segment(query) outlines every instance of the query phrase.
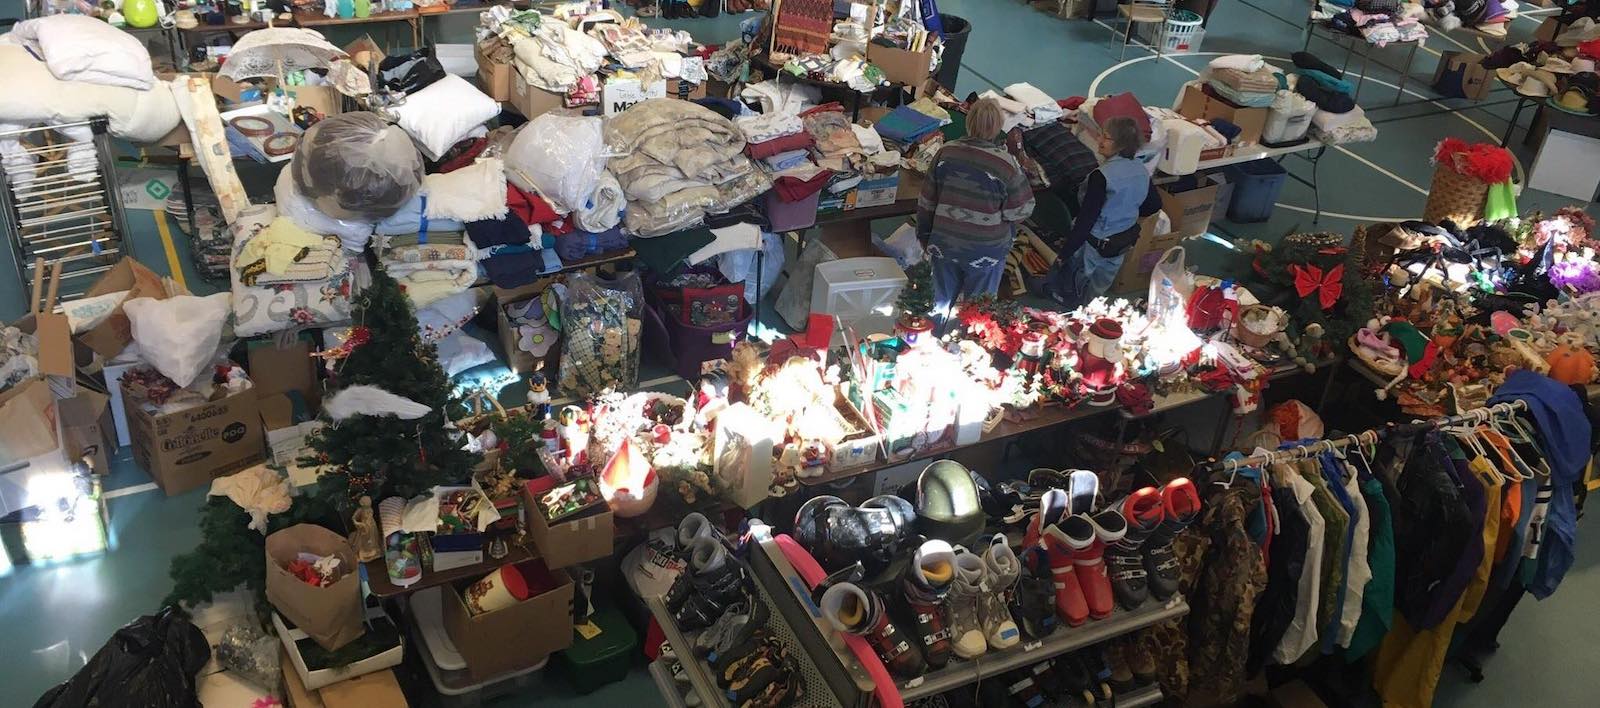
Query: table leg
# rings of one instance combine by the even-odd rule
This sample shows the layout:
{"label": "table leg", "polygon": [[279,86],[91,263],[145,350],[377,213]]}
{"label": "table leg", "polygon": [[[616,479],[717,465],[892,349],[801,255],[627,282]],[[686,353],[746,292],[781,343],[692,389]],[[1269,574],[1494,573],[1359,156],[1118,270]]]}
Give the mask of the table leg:
{"label": "table leg", "polygon": [[1320,160],[1328,148],[1325,146],[1316,151],[1310,158],[1312,165],[1312,186],[1314,197],[1314,213],[1313,224],[1319,223],[1321,210],[1320,205],[1320,190],[1318,186],[1318,169],[1320,164]]}
{"label": "table leg", "polygon": [[1371,45],[1363,42],[1362,59],[1360,78],[1356,85],[1356,90],[1352,100],[1358,101],[1369,69],[1371,49]]}
{"label": "table leg", "polygon": [[1519,118],[1524,106],[1526,99],[1519,94],[1515,108],[1500,142],[1500,147],[1506,147],[1516,127]]}
{"label": "table leg", "polygon": [[1224,443],[1224,439],[1229,428],[1235,421],[1236,416],[1230,415],[1232,411],[1232,395],[1219,396],[1223,403],[1223,414],[1215,430],[1207,455],[1214,457],[1218,455]]}
{"label": "table leg", "polygon": [[423,46],[424,36],[424,25],[426,20],[420,16],[408,21],[412,29],[413,51],[419,49]]}
{"label": "table leg", "polygon": [[1410,71],[1413,65],[1415,53],[1418,46],[1418,42],[1411,42],[1411,47],[1407,55],[1407,59],[1404,70],[1400,76],[1399,86],[1395,100],[1392,105],[1398,105],[1405,92],[1405,88],[1410,75]]}
{"label": "table leg", "polygon": [[[192,183],[189,167],[190,160],[179,155],[177,168],[179,181],[183,193],[185,205],[185,213],[189,232],[191,239],[198,237],[195,215],[195,208],[193,196]],[[164,214],[157,218],[166,218]]]}
{"label": "table leg", "polygon": [[747,327],[746,334],[760,335],[761,322],[762,292],[764,264],[764,242],[757,247],[755,257],[756,269],[755,278],[756,282],[754,312],[751,321],[751,325]]}

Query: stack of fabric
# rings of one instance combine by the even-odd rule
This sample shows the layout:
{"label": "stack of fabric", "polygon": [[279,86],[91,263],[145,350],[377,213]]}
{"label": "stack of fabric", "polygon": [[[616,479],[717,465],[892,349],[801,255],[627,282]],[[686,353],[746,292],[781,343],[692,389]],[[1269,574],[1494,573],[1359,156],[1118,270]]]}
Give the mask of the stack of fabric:
{"label": "stack of fabric", "polygon": [[473,285],[477,277],[478,269],[476,249],[467,241],[461,232],[431,232],[427,233],[381,237],[376,244],[380,262],[386,271],[400,283],[406,294],[416,308],[420,309],[453,295],[463,292]]}
{"label": "stack of fabric", "polygon": [[815,141],[816,162],[822,167],[838,172],[847,173],[856,173],[865,163],[865,151],[851,121],[839,103],[829,103],[806,110],[800,115],[807,131]]}
{"label": "stack of fabric", "polygon": [[1343,75],[1340,70],[1305,52],[1297,52],[1292,55],[1296,68],[1293,83],[1294,90],[1312,101],[1321,112],[1340,114],[1346,113],[1356,108],[1354,96],[1355,88]]}
{"label": "stack of fabric", "polygon": [[1251,107],[1270,107],[1277,90],[1284,87],[1277,69],[1267,64],[1260,55],[1223,55],[1210,62],[1206,85],[1210,93],[1221,97],[1238,106]]}
{"label": "stack of fabric", "polygon": [[1009,85],[1004,88],[1006,96],[1022,105],[1025,112],[1035,125],[1059,121],[1066,114],[1055,99],[1029,83],[1023,82]]}
{"label": "stack of fabric", "polygon": [[777,171],[794,167],[810,160],[810,148],[815,145],[815,141],[805,128],[797,113],[764,113],[736,118],[734,122],[746,140],[746,153],[751,157],[762,162],[769,170]]}
{"label": "stack of fabric", "polygon": [[618,154],[609,161],[609,170],[615,175],[629,203],[624,219],[628,230],[639,237],[661,236],[704,221],[706,213],[722,213],[767,191],[772,182],[743,152],[747,141],[730,120],[692,102],[673,99],[652,99],[635,105],[608,120],[604,128],[606,141]]}
{"label": "stack of fabric", "polygon": [[351,258],[342,248],[338,238],[309,233],[269,204],[247,208],[232,225],[234,259],[229,267],[236,334],[244,338],[301,327],[320,326],[348,321],[350,314],[350,297],[357,288],[358,259]]}
{"label": "stack of fabric", "polygon": [[[1381,48],[1392,42],[1424,42],[1428,33],[1420,22],[1425,13],[1419,5],[1403,4],[1395,0],[1358,0],[1353,7],[1336,3],[1321,3],[1312,16],[1314,20],[1324,21],[1333,29],[1364,38],[1368,43]],[[1442,3],[1440,7],[1450,7],[1449,3]]]}
{"label": "stack of fabric", "polygon": [[1339,144],[1376,141],[1377,130],[1358,105],[1343,113],[1335,113],[1320,109],[1312,115],[1310,132],[1313,137],[1330,144]]}
{"label": "stack of fabric", "polygon": [[522,77],[531,85],[550,92],[565,94],[573,88],[581,78],[594,74],[604,63],[607,52],[604,43],[562,22],[542,22],[538,28],[529,33],[517,28],[503,31],[502,36],[508,36],[516,58],[514,66]]}
{"label": "stack of fabric", "polygon": [[878,135],[904,153],[912,152],[916,145],[937,135],[940,127],[939,119],[909,106],[900,106],[879,119],[872,126]]}

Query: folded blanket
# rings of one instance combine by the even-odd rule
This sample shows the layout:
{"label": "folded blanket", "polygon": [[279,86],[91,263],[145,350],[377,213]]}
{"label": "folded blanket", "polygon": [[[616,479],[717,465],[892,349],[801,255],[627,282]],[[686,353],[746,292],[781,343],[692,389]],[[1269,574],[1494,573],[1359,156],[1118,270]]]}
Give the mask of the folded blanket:
{"label": "folded blanket", "polygon": [[[423,229],[423,195],[419,192],[413,199],[393,215],[377,223],[374,231],[380,235],[391,235],[414,234]],[[452,219],[437,219],[430,217],[426,220],[428,231],[459,232],[464,229],[463,222]]]}
{"label": "folded blanket", "polygon": [[770,139],[757,143],[749,143],[746,148],[747,154],[752,158],[761,159],[782,153],[797,150],[806,150],[815,145],[815,139],[808,133],[802,132]]}
{"label": "folded blanket", "polygon": [[733,121],[749,143],[758,143],[785,136],[802,132],[804,128],[799,116],[794,114],[758,114],[749,116],[740,116]]}
{"label": "folded blanket", "polygon": [[767,167],[774,171],[780,171],[792,168],[808,162],[810,158],[809,150],[792,150],[768,157],[762,160]]}
{"label": "folded blanket", "polygon": [[487,301],[487,295],[482,288],[467,290],[441,298],[424,307],[419,308],[416,313],[419,332],[424,342],[436,342],[456,332],[476,315],[479,309]]}
{"label": "folded blanket", "polygon": [[530,230],[529,226],[514,216],[508,216],[498,219],[493,219],[470,222],[466,225],[466,233],[474,247],[481,252],[504,246],[523,245],[531,245],[536,233]]}
{"label": "folded blanket", "polygon": [[1241,92],[1256,93],[1272,93],[1280,88],[1279,81],[1275,72],[1269,68],[1264,68],[1254,72],[1245,72],[1234,69],[1218,69],[1211,72],[1213,83],[1220,83]]}
{"label": "folded blanket", "polygon": [[1030,110],[1045,107],[1051,109],[1060,110],[1053,98],[1041,90],[1026,82],[1010,84],[1003,89],[1006,95],[1024,105]]}
{"label": "folded blanket", "polygon": [[252,269],[248,266],[239,270],[239,279],[244,284],[264,287],[285,284],[325,282],[341,276],[348,270],[350,259],[344,252],[337,237],[324,237],[322,246],[307,249],[281,273],[271,273]]}
{"label": "folded blanket", "polygon": [[1209,64],[1210,68],[1214,70],[1221,69],[1234,69],[1246,72],[1253,72],[1263,67],[1265,63],[1262,56],[1258,54],[1233,54],[1215,57]]}
{"label": "folded blanket", "polygon": [[[229,268],[236,335],[243,337],[256,336],[303,326],[320,326],[348,321],[351,315],[350,298],[366,280],[364,266],[359,259],[344,259],[342,265],[330,267],[335,274],[323,280],[297,283],[289,282],[253,286],[242,283],[238,269]],[[259,205],[243,211],[232,226],[235,236],[233,251],[236,258],[248,240],[265,228],[277,217],[277,210],[271,205]],[[333,242],[332,256],[342,255],[335,238],[329,237]]]}
{"label": "folded blanket", "polygon": [[806,170],[793,174],[777,175],[774,179],[773,190],[783,202],[796,202],[809,197],[823,189],[832,177],[834,172],[824,169]]}
{"label": "folded blanket", "polygon": [[900,106],[878,120],[873,126],[877,133],[887,140],[904,144],[915,143],[923,137],[939,129],[939,121],[908,106]]}
{"label": "folded blanket", "polygon": [[1369,119],[1363,116],[1353,121],[1348,122],[1331,129],[1323,129],[1316,125],[1314,121],[1310,129],[1312,136],[1327,143],[1334,144],[1344,144],[1376,141],[1377,131]]}
{"label": "folded blanket", "polygon": [[476,262],[457,269],[397,271],[394,266],[386,266],[387,271],[397,280],[415,308],[422,308],[451,295],[462,292],[473,285],[477,277]]}
{"label": "folded blanket", "polygon": [[578,231],[555,238],[555,249],[563,262],[570,263],[628,249],[628,239],[619,226],[613,228],[597,232]]}
{"label": "folded blanket", "polygon": [[1311,120],[1312,127],[1324,132],[1331,132],[1343,127],[1366,119],[1364,112],[1358,105],[1344,113],[1335,113],[1327,111],[1318,111],[1312,115]]}
{"label": "folded blanket", "polygon": [[1260,92],[1253,92],[1241,91],[1218,81],[1214,78],[1206,82],[1203,88],[1209,92],[1242,107],[1270,107],[1276,91]]}

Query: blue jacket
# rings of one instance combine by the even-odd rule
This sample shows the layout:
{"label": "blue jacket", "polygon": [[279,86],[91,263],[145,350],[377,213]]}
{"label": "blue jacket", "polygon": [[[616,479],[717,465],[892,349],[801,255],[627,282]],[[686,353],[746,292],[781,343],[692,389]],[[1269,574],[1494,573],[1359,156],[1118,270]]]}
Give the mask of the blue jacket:
{"label": "blue jacket", "polygon": [[1526,370],[1518,370],[1511,373],[1490,400],[1491,404],[1523,400],[1532,414],[1550,466],[1553,493],[1545,523],[1545,536],[1540,549],[1540,571],[1528,589],[1537,599],[1544,599],[1554,592],[1574,560],[1577,515],[1573,489],[1582,476],[1591,452],[1591,427],[1578,396],[1571,388],[1548,377]]}

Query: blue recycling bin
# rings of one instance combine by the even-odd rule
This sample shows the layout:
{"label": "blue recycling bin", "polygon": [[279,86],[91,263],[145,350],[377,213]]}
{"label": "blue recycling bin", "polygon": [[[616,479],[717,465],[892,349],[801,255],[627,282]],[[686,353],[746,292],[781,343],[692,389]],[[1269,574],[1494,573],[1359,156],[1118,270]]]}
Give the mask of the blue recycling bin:
{"label": "blue recycling bin", "polygon": [[1226,169],[1228,181],[1234,185],[1232,199],[1227,211],[1228,220],[1237,223],[1254,223],[1268,221],[1289,174],[1278,162],[1268,159],[1261,159],[1230,166]]}

